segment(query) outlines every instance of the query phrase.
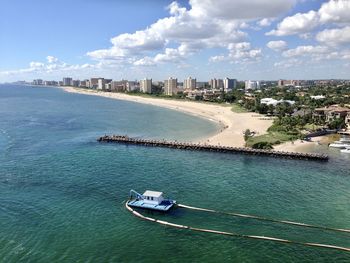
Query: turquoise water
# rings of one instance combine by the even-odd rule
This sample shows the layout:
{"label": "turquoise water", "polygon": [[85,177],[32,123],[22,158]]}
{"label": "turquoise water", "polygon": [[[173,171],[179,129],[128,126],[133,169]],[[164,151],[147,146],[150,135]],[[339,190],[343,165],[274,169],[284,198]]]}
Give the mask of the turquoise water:
{"label": "turquoise water", "polygon": [[[332,159],[327,163],[277,159],[272,158],[187,151],[96,143],[96,137],[108,133],[127,134],[138,137],[194,140],[204,135],[214,133],[218,127],[213,123],[180,113],[151,106],[90,96],[65,93],[59,89],[12,86],[1,85],[0,93],[0,262],[350,262],[350,253],[330,250],[198,233],[164,227],[135,218],[123,207],[130,188],[141,191],[148,189],[163,191],[181,203],[201,207],[245,213],[341,228],[350,228],[350,155],[340,155],[338,151],[330,152]],[[244,234],[261,235],[350,247],[350,234],[308,229],[204,213],[181,209],[177,209],[166,215],[154,213],[150,216],[177,223]]]}

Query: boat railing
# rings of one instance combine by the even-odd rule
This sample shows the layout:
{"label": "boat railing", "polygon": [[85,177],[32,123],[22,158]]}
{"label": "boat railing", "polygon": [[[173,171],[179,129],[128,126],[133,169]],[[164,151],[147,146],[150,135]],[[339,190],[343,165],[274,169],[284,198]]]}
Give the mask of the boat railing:
{"label": "boat railing", "polygon": [[143,200],[144,199],[142,195],[134,190],[132,189],[131,188],[129,196],[130,198],[131,199],[134,193],[136,197],[138,199],[142,199]]}

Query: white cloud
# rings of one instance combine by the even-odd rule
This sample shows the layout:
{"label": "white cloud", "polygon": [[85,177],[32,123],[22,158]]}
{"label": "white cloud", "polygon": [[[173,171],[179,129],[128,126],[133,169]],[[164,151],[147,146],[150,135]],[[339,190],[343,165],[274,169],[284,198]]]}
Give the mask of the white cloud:
{"label": "white cloud", "polygon": [[270,35],[283,36],[297,34],[302,34],[307,33],[319,26],[328,23],[350,23],[350,0],[332,0],[328,2],[323,4],[317,12],[312,10],[306,13],[298,13],[294,15],[285,18],[277,25],[277,29],[271,31],[265,34]]}
{"label": "white cloud", "polygon": [[279,61],[279,62],[274,63],[274,67],[281,68],[289,68],[298,66],[302,64],[302,61],[298,59],[294,58],[291,58],[291,59]]}
{"label": "white cloud", "polygon": [[311,63],[316,63],[322,60],[350,60],[350,49],[341,50],[337,49],[333,49],[332,47],[326,46],[314,46],[308,45],[310,46],[299,46],[293,49],[286,50],[282,54],[282,56],[288,58],[288,61],[294,60],[303,61],[304,64]]}
{"label": "white cloud", "polygon": [[227,56],[222,55],[210,57],[209,61],[212,62],[230,61],[232,63],[246,63],[255,62],[260,60],[262,56],[262,50],[258,48],[253,49],[252,47],[251,49],[251,44],[248,42],[242,42],[238,43],[230,43],[227,48],[229,52]]}
{"label": "white cloud", "polygon": [[179,61],[184,54],[178,49],[174,48],[166,48],[164,53],[160,53],[155,56],[154,59],[155,62],[174,62]]}
{"label": "white cloud", "polygon": [[119,35],[111,39],[112,44],[121,50],[127,50],[139,52],[140,51],[155,50],[163,47],[165,43],[164,38],[155,30],[152,27],[143,31],[137,31],[132,34],[127,33]]}
{"label": "white cloud", "polygon": [[[168,6],[169,16],[158,20],[145,29],[130,33],[121,34],[111,39],[112,46],[111,48],[92,51],[86,54],[95,60],[122,60],[127,57],[132,59],[133,65],[141,65],[168,62],[177,62],[179,58],[183,58],[206,48],[225,48],[231,43],[241,42],[247,37],[247,33],[240,31],[248,26],[247,21],[260,19],[260,24],[265,26],[271,22],[273,17],[289,10],[294,4],[296,0],[252,0],[248,3],[244,1],[218,0],[190,0],[190,9],[183,8],[175,1]],[[251,51],[253,57],[254,51]]]}
{"label": "white cloud", "polygon": [[175,1],[173,2],[167,7],[168,9],[170,14],[173,15],[178,15],[183,14],[187,11],[186,8],[182,7]]}
{"label": "white cloud", "polygon": [[349,60],[350,60],[350,49],[342,51],[340,55],[342,59]]}
{"label": "white cloud", "polygon": [[155,65],[154,59],[150,57],[144,57],[144,58],[137,60],[133,63],[136,66],[150,66]]}
{"label": "white cloud", "polygon": [[30,62],[30,68],[37,69],[43,68],[44,66],[44,64],[40,62]]}
{"label": "white cloud", "polygon": [[153,57],[147,56],[143,58],[136,60],[133,64],[136,66],[147,66],[154,65],[158,63],[175,62],[175,63],[180,62],[184,62],[181,60],[183,60],[188,56],[196,52],[202,48],[203,44],[200,42],[195,42],[191,43],[184,43],[180,45],[176,48],[166,48],[163,53],[159,53],[157,54]]}
{"label": "white cloud", "polygon": [[234,19],[254,19],[276,17],[282,13],[286,12],[295,4],[295,0],[251,0],[247,1],[233,0],[189,0],[192,7],[192,11],[194,15],[198,16],[214,18],[220,18],[229,20]]}
{"label": "white cloud", "polygon": [[254,60],[259,60],[262,55],[262,50],[260,49],[255,49],[251,48],[251,44],[247,42],[240,42],[242,43],[230,44],[228,47],[229,53],[229,57],[235,59],[242,59],[243,61]]}
{"label": "white cloud", "polygon": [[307,32],[308,32],[318,26],[319,22],[319,18],[317,12],[313,11],[309,11],[308,13],[298,13],[292,16],[287,17],[281,22],[277,25],[277,29],[266,33],[266,35],[270,35],[283,36],[295,34],[301,34]]}
{"label": "white cloud", "polygon": [[257,22],[258,25],[262,27],[266,27],[271,25],[274,19],[269,18],[265,18]]}
{"label": "white cloud", "polygon": [[274,67],[281,68],[301,67],[305,67],[305,65],[309,65],[313,67],[321,65],[320,61],[325,60],[350,60],[350,49],[346,50],[338,51],[331,50],[327,47],[317,46],[301,46],[284,52],[284,56],[288,59],[277,61],[279,62],[274,63]]}
{"label": "white cloud", "polygon": [[287,43],[284,41],[281,40],[277,41],[271,41],[267,43],[267,47],[275,51],[282,51],[286,49],[287,47]]}
{"label": "white cloud", "polygon": [[46,58],[48,62],[49,63],[53,63],[58,61],[58,59],[56,57],[52,56],[47,56]]}
{"label": "white cloud", "polygon": [[314,36],[313,35],[312,33],[302,33],[304,34],[300,34],[299,37],[306,40],[309,39],[310,39]]}
{"label": "white cloud", "polygon": [[349,26],[339,29],[327,29],[317,34],[316,38],[319,42],[332,46],[336,46],[344,44],[350,44],[350,26]]}
{"label": "white cloud", "polygon": [[121,59],[125,57],[126,53],[125,51],[117,47],[113,47],[109,49],[94,50],[96,51],[87,52],[87,55],[94,59],[101,60],[106,60]]}
{"label": "white cloud", "polygon": [[[95,59],[102,60],[121,59],[125,57],[135,57],[161,50],[171,42],[176,43],[180,46],[196,46],[201,48],[195,48],[198,50],[208,47],[224,46],[228,43],[242,40],[247,35],[238,29],[241,23],[234,21],[223,21],[219,19],[205,19],[202,17],[193,16],[193,9],[187,10],[174,1],[168,8],[171,16],[159,20],[145,29],[131,34],[127,33],[119,35],[111,39],[112,47],[108,49],[95,50],[87,53],[87,55]],[[169,56],[169,49],[167,55],[165,52],[165,56]],[[159,58],[159,61],[164,60]]]}
{"label": "white cloud", "polygon": [[[34,73],[43,74],[53,72],[77,72],[108,69],[113,77],[118,66],[123,67],[127,72],[131,68],[144,73],[148,68],[138,68],[142,66],[153,66],[168,63],[174,63],[179,67],[186,64],[189,57],[207,49],[220,50],[209,58],[210,62],[248,63],[259,61],[263,58],[262,49],[266,43],[267,47],[275,51],[281,52],[281,60],[274,66],[291,67],[301,63],[318,61],[324,59],[350,59],[350,50],[339,50],[350,42],[350,0],[331,0],[321,5],[319,10],[312,10],[286,17],[271,31],[266,35],[284,36],[296,34],[307,42],[300,40],[299,46],[288,50],[287,43],[283,40],[260,42],[260,46],[253,46],[247,41],[256,37],[254,30],[259,30],[263,27],[268,27],[282,14],[290,10],[294,3],[303,0],[250,0],[246,1],[232,0],[190,0],[188,9],[175,2],[171,3],[168,7],[168,16],[157,20],[143,29],[132,32],[127,32],[110,38],[110,47],[87,52],[87,56],[95,60],[94,64],[72,65],[59,61],[55,56],[47,56],[45,63],[33,61],[27,68],[7,72],[6,74],[27,73]],[[311,39],[316,40],[320,43],[309,45]],[[175,66],[165,69],[168,70],[174,70]],[[162,71],[166,68],[157,67]],[[320,27],[323,31],[317,33]],[[150,72],[155,68],[149,67]]]}
{"label": "white cloud", "polygon": [[52,56],[47,56],[47,63],[37,62],[30,62],[28,68],[18,69],[19,70],[2,71],[1,70],[0,75],[18,75],[30,73],[36,73],[42,75],[55,72],[70,72],[72,71],[97,67],[94,65],[88,64],[78,65],[80,64],[72,65],[68,64],[60,61],[56,58]]}
{"label": "white cloud", "polygon": [[219,55],[217,56],[213,56],[209,58],[209,61],[212,62],[219,62],[228,60],[228,57],[227,57],[223,55]]}
{"label": "white cloud", "polygon": [[296,57],[300,56],[317,55],[324,54],[330,51],[329,50],[327,47],[323,46],[313,46],[309,45],[307,46],[299,46],[296,48],[287,50],[282,53],[283,56],[286,57]]}
{"label": "white cloud", "polygon": [[350,1],[348,0],[333,0],[323,4],[319,10],[320,20],[321,23],[335,22],[340,23],[349,23],[350,21],[350,15],[349,17],[350,9]]}

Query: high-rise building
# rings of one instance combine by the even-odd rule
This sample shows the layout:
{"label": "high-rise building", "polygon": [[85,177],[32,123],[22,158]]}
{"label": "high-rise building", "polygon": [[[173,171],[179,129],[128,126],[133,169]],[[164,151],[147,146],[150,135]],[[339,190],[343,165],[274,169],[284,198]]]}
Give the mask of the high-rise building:
{"label": "high-rise building", "polygon": [[192,90],[196,88],[196,79],[192,79],[190,76],[189,78],[185,79],[183,83],[183,88],[186,89],[190,89]]}
{"label": "high-rise building", "polygon": [[197,88],[201,89],[205,88],[208,84],[207,82],[196,82],[196,84]]}
{"label": "high-rise building", "polygon": [[169,79],[164,81],[164,91],[165,95],[171,96],[177,92],[177,78],[174,78],[174,80],[171,76]]}
{"label": "high-rise building", "polygon": [[260,89],[260,85],[259,81],[254,81],[249,80],[245,81],[245,90],[253,90]]}
{"label": "high-rise building", "polygon": [[152,79],[146,79],[148,78],[141,80],[140,83],[140,88],[141,92],[146,93],[151,93],[152,91]]}
{"label": "high-rise building", "polygon": [[80,85],[78,86],[83,87],[88,87],[87,84],[88,84],[88,80],[82,80],[81,82],[80,80]]}
{"label": "high-rise building", "polygon": [[89,82],[89,88],[93,89],[97,89],[98,85],[98,82],[99,78],[91,78]]}
{"label": "high-rise building", "polygon": [[97,82],[97,89],[100,90],[104,90],[105,86],[105,79],[103,78],[99,78]]}
{"label": "high-rise building", "polygon": [[214,78],[215,79],[211,79],[209,82],[209,86],[210,85],[212,89],[222,89],[224,88],[224,84],[222,79],[218,79]]}
{"label": "high-rise building", "polygon": [[[126,84],[126,90],[129,92],[137,90],[139,87],[137,81],[128,81]],[[152,87],[152,84],[151,85]]]}
{"label": "high-rise building", "polygon": [[107,91],[111,91],[111,82],[109,83],[105,83],[104,90]]}
{"label": "high-rise building", "polygon": [[53,81],[45,81],[44,80],[43,85],[48,86],[56,86],[59,84],[57,83],[59,82],[55,81],[51,80]]}
{"label": "high-rise building", "polygon": [[231,91],[236,88],[237,84],[237,80],[235,79],[230,79],[226,77],[223,81],[224,88],[224,92],[226,93],[230,91]]}
{"label": "high-rise building", "polygon": [[63,78],[63,86],[72,86],[73,82],[72,84],[72,78],[66,77],[67,78]]}
{"label": "high-rise building", "polygon": [[118,81],[113,81],[109,82],[111,83],[111,91],[120,92],[124,92],[126,91],[127,81],[128,80],[122,80]]}
{"label": "high-rise building", "polygon": [[80,80],[72,80],[72,86],[77,87],[81,86],[80,85]]}
{"label": "high-rise building", "polygon": [[43,85],[43,80],[41,79],[35,79],[35,81],[34,79],[32,83],[35,85]]}
{"label": "high-rise building", "polygon": [[290,86],[298,86],[300,85],[300,81],[298,80],[284,80],[280,79],[279,81],[278,79],[278,85],[279,87]]}

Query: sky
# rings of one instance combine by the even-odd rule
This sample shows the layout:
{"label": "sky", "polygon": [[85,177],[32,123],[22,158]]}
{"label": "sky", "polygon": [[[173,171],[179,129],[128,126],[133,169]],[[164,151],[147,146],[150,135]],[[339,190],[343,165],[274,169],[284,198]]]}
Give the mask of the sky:
{"label": "sky", "polygon": [[200,81],[206,81],[212,78],[235,78],[240,80],[315,79],[350,79],[350,0],[191,0],[187,1],[151,0],[33,0],[29,1],[17,0],[0,0],[0,82],[7,82],[40,78],[47,80],[59,80],[66,76],[81,79],[96,77],[133,80],[147,78],[160,81],[174,76],[181,81],[190,76]]}

